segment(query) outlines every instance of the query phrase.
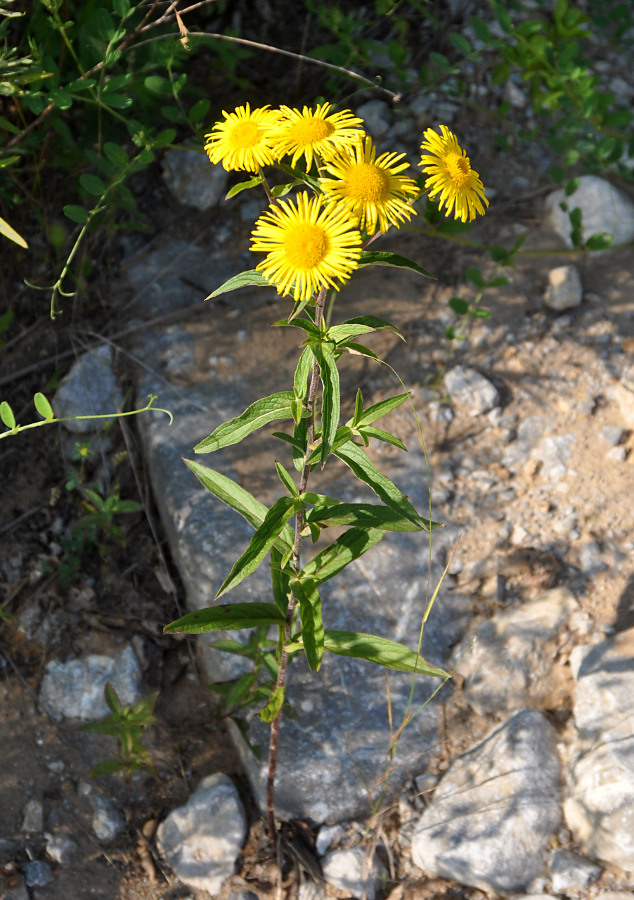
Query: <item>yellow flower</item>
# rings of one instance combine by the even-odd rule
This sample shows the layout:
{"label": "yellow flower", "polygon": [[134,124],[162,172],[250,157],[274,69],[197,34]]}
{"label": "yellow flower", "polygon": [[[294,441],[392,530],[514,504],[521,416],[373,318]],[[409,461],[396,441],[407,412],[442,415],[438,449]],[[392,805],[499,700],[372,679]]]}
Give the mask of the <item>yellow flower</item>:
{"label": "yellow flower", "polygon": [[412,178],[399,174],[410,166],[407,162],[400,162],[406,154],[386,153],[376,158],[376,150],[369,136],[357,142],[349,155],[334,158],[325,164],[326,169],[335,179],[321,178],[321,185],[327,198],[343,202],[357,218],[361,228],[365,227],[368,236],[374,234],[378,224],[381,232],[386,232],[390,224],[399,227],[400,222],[411,217],[415,212],[406,198],[418,195],[420,189]]}
{"label": "yellow flower", "polygon": [[261,166],[275,162],[277,158],[271,149],[270,136],[280,117],[278,112],[271,110],[267,106],[251,111],[248,103],[244,106],[237,107],[231,114],[223,111],[224,121],[216,122],[209,134],[205,135],[206,140],[205,149],[212,163],[221,162],[226,170],[244,170],[256,173],[260,171]]}
{"label": "yellow flower", "polygon": [[362,243],[356,221],[345,208],[324,207],[321,196],[310,198],[307,192],[301,192],[295,202],[280,200],[257,220],[252,236],[251,250],[265,252],[268,256],[256,266],[281,295],[292,293],[295,301],[307,300],[324,285],[339,290],[336,280],[345,281],[357,267]]}
{"label": "yellow flower", "polygon": [[449,216],[453,210],[454,218],[459,218],[464,222],[473,220],[477,213],[484,214],[488,201],[485,196],[483,184],[477,172],[472,169],[465,151],[459,145],[456,137],[445,125],[439,125],[443,136],[439,136],[432,128],[426,130],[421,148],[423,152],[420,164],[424,172],[430,176],[425,183],[425,189],[430,189],[429,196],[431,200],[440,192],[439,205],[440,210],[446,204],[445,216]]}
{"label": "yellow flower", "polygon": [[304,154],[307,170],[310,170],[314,155],[326,159],[331,158],[335,153],[343,151],[355,142],[362,133],[357,126],[363,123],[362,119],[354,117],[350,111],[346,110],[329,115],[332,104],[324,103],[313,111],[305,105],[302,112],[285,106],[279,107],[282,118],[274,137],[274,146],[280,157],[286,154],[293,154],[291,165],[295,166],[300,157]]}

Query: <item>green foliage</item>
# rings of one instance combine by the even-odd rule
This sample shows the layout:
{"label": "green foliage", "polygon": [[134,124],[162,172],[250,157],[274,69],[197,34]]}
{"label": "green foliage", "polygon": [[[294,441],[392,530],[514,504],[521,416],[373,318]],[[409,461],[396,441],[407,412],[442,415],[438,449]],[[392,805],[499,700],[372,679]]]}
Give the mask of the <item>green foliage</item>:
{"label": "green foliage", "polygon": [[158,722],[153,712],[159,694],[149,695],[133,706],[122,705],[113,686],[107,682],[104,692],[105,700],[112,714],[100,722],[89,723],[81,727],[80,731],[111,736],[117,739],[118,756],[104,761],[96,765],[90,773],[93,778],[116,774],[121,775],[127,782],[138,771],[147,771],[158,779],[158,774],[150,753],[141,741],[147,727]]}

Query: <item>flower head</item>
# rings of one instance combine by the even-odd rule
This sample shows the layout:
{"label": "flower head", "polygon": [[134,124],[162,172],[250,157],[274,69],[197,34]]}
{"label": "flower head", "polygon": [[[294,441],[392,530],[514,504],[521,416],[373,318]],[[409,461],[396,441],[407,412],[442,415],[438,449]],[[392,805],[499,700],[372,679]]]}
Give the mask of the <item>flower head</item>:
{"label": "flower head", "polygon": [[440,193],[439,209],[446,205],[445,215],[449,216],[453,210],[454,218],[459,218],[464,222],[473,220],[477,213],[484,214],[488,201],[485,196],[482,182],[477,172],[472,169],[465,151],[459,145],[456,137],[445,125],[439,125],[443,136],[439,136],[432,128],[426,130],[421,148],[423,152],[420,164],[424,172],[429,175],[425,183],[425,189],[430,189],[429,198],[433,198]]}
{"label": "flower head", "polygon": [[364,120],[355,117],[347,110],[329,115],[331,104],[325,103],[312,110],[305,105],[301,111],[284,106],[279,107],[282,117],[274,137],[274,146],[279,155],[292,154],[292,167],[303,154],[309,171],[314,155],[327,159],[344,150],[356,141],[362,133],[358,127]]}
{"label": "flower head", "polygon": [[361,249],[361,236],[355,219],[343,208],[324,207],[321,196],[310,198],[307,192],[301,192],[295,202],[281,200],[260,216],[252,233],[251,250],[265,252],[268,256],[255,267],[275,286],[279,294],[286,295],[292,292],[295,301],[307,300],[324,285],[339,289],[336,279],[344,282],[357,267]]}
{"label": "flower head", "polygon": [[408,201],[408,197],[414,197],[420,192],[414,179],[401,174],[410,164],[401,161],[406,154],[384,153],[376,159],[376,150],[370,137],[359,139],[349,154],[336,157],[325,163],[325,169],[335,178],[321,178],[321,185],[327,198],[343,202],[356,217],[361,228],[365,227],[368,234],[374,234],[378,225],[381,232],[385,232],[391,223],[398,228],[400,222],[416,213]]}
{"label": "flower head", "polygon": [[226,170],[244,170],[257,173],[261,166],[272,163],[278,158],[271,149],[270,138],[272,130],[279,120],[279,113],[265,106],[251,111],[248,103],[244,106],[237,107],[233,113],[223,112],[224,120],[216,123],[209,134],[205,135],[206,140],[205,149],[212,163],[221,162]]}

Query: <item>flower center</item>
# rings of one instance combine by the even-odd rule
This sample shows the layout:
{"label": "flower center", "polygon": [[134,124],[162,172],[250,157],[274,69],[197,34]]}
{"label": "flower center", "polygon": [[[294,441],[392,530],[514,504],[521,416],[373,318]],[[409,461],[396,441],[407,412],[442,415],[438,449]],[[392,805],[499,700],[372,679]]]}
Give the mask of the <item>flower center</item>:
{"label": "flower center", "polygon": [[328,237],[322,227],[311,223],[302,223],[293,227],[284,237],[283,244],[289,267],[300,270],[306,270],[315,268],[322,262],[328,251],[329,247]]}
{"label": "flower center", "polygon": [[448,174],[459,189],[467,185],[471,172],[470,162],[468,158],[451,151],[444,160]]}
{"label": "flower center", "polygon": [[385,201],[389,195],[389,181],[385,172],[381,170],[375,165],[367,163],[359,163],[351,166],[345,174],[346,196],[354,201],[377,203]]}
{"label": "flower center", "polygon": [[257,124],[250,121],[241,121],[232,128],[230,138],[235,149],[246,149],[257,145],[261,139],[261,131]]}
{"label": "flower center", "polygon": [[335,130],[333,125],[322,119],[316,118],[302,119],[294,124],[289,128],[288,135],[289,139],[298,146],[306,146],[314,144],[331,136]]}

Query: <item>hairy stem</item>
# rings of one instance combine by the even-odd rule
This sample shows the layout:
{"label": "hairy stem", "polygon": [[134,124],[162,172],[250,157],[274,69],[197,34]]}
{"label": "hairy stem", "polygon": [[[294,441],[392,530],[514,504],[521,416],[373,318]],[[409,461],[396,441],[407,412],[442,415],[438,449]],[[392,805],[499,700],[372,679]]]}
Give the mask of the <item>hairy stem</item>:
{"label": "hairy stem", "polygon": [[[267,829],[271,841],[275,838],[274,804],[275,782],[282,709],[271,724],[269,751],[269,763],[267,781]],[[316,358],[313,363],[307,400],[308,418],[308,434],[306,458],[300,477],[299,494],[304,493],[307,489],[311,467],[308,460],[312,452],[315,435],[315,404],[320,378],[319,367]],[[292,625],[297,599],[291,592],[286,618],[283,643],[275,689],[285,687],[288,664],[288,652],[286,648],[291,639]],[[302,538],[301,533],[304,527],[303,511],[299,510],[295,518],[295,524],[292,563],[295,574],[299,574],[301,567],[301,552]],[[322,286],[316,298],[315,324],[319,327],[323,319],[326,288]]]}

